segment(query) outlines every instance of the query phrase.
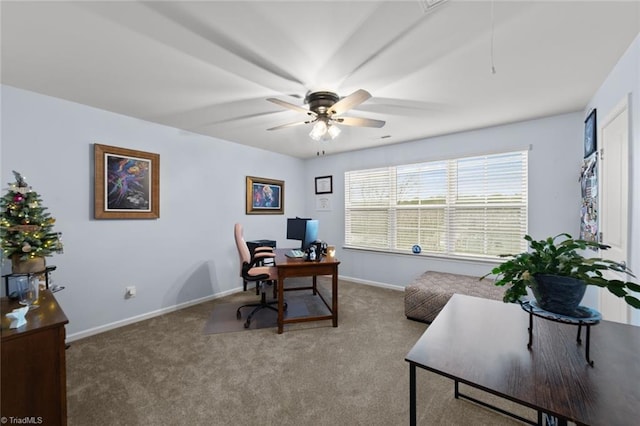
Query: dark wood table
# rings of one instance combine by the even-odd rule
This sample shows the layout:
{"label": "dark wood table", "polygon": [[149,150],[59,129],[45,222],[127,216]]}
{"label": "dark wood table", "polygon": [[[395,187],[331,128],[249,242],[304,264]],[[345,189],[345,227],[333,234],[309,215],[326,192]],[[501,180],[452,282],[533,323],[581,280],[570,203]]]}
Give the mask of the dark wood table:
{"label": "dark wood table", "polygon": [[[278,329],[278,334],[282,334],[283,330],[284,324],[290,323],[325,320],[331,319],[334,328],[338,326],[338,266],[340,262],[334,257],[330,257],[324,256],[320,261],[306,261],[300,258],[289,258],[284,254],[292,249],[275,249],[276,257],[275,261],[278,272],[278,317],[277,321]],[[312,316],[291,318],[284,318],[284,291],[308,290],[312,289],[314,295],[318,295],[330,311],[329,315]],[[332,275],[331,305],[326,301],[324,297],[317,289],[317,276]],[[308,277],[312,277],[312,286],[295,287],[284,288],[284,279],[292,277]]]}
{"label": "dark wood table", "polygon": [[2,317],[0,334],[1,338],[1,397],[0,414],[7,424],[13,423],[12,418],[19,420],[29,417],[32,423],[47,425],[67,425],[65,338],[65,329],[68,319],[49,290],[40,291],[38,308],[29,311],[26,316],[27,323],[16,329],[10,329],[10,320],[4,315],[21,306],[17,301],[4,297],[0,299],[0,309]]}
{"label": "dark wood table", "polygon": [[467,397],[458,393],[458,383],[463,383],[521,404],[538,411],[538,421],[532,424],[542,424],[543,413],[583,425],[635,425],[640,417],[640,327],[605,321],[593,326],[591,337],[591,355],[595,366],[590,366],[585,359],[583,349],[576,341],[573,325],[543,320],[537,321],[533,333],[532,348],[527,350],[529,316],[519,305],[455,294],[404,359],[410,364],[410,425],[416,425],[416,367],[453,379],[456,397]]}

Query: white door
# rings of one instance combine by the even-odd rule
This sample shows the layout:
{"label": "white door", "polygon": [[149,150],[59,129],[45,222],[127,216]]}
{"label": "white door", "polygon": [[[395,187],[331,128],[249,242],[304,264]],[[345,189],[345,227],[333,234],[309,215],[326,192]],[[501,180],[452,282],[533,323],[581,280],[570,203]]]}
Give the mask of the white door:
{"label": "white door", "polygon": [[[619,262],[627,262],[628,246],[628,223],[629,175],[628,171],[629,157],[628,153],[629,137],[628,102],[626,97],[603,121],[600,141],[601,179],[601,221],[602,243],[612,247],[607,250],[601,251],[600,256]],[[607,289],[601,289],[599,310],[605,320],[629,323],[629,308],[624,300],[613,295]],[[630,278],[622,273],[617,278],[626,281]]]}

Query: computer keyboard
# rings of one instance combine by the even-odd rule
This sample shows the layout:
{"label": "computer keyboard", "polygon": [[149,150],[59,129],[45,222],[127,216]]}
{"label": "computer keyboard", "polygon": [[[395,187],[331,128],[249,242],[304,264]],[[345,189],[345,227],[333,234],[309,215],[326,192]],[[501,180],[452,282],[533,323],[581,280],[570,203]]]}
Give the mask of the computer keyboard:
{"label": "computer keyboard", "polygon": [[301,258],[305,256],[305,255],[304,251],[295,249],[288,251],[286,254],[287,257],[294,258]]}

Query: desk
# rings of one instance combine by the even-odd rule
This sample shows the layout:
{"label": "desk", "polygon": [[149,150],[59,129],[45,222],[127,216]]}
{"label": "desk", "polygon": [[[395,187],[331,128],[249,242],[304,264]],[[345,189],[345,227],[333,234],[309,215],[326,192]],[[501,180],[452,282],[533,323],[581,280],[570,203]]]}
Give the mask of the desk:
{"label": "desk", "polygon": [[[338,266],[340,262],[334,257],[328,257],[324,256],[320,261],[308,261],[298,258],[290,258],[285,255],[290,249],[275,249],[276,257],[275,261],[278,274],[278,317],[277,321],[278,327],[278,334],[282,334],[284,324],[291,323],[324,320],[331,319],[333,323],[333,327],[337,327],[338,323]],[[311,289],[314,295],[318,295],[330,311],[329,315],[288,318],[284,318],[284,291],[306,290]],[[327,302],[322,295],[317,289],[317,281],[316,279],[318,275],[332,275],[331,307]],[[313,276],[312,286],[308,287],[304,287],[284,288],[284,282],[286,278],[293,277],[308,277]]]}
{"label": "desk", "polygon": [[416,366],[454,380],[455,396],[478,401],[458,393],[459,382],[524,405],[538,411],[538,422],[525,421],[532,424],[542,424],[543,413],[583,425],[628,425],[636,422],[640,414],[640,327],[604,321],[594,328],[591,338],[591,350],[597,362],[592,368],[585,360],[582,347],[575,340],[575,329],[572,325],[540,320],[534,331],[534,344],[530,351],[527,347],[529,316],[519,305],[455,294],[404,359],[410,364],[410,425],[416,425]]}

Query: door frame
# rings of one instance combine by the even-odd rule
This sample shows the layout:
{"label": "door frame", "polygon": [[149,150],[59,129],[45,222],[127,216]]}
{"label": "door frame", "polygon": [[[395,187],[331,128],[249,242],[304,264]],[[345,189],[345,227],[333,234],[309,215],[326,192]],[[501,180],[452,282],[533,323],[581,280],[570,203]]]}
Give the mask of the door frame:
{"label": "door frame", "polygon": [[[605,178],[603,171],[604,163],[602,152],[604,148],[604,129],[619,116],[626,111],[627,125],[626,131],[627,135],[626,153],[627,159],[627,191],[626,196],[627,200],[626,213],[626,235],[625,260],[628,264],[631,245],[631,239],[629,234],[631,214],[631,188],[630,175],[631,171],[630,144],[632,135],[630,110],[631,100],[631,93],[627,93],[606,115],[597,128],[598,139],[600,142],[597,155],[599,159],[598,172],[600,179],[598,186],[598,190],[601,195],[599,203],[601,203],[600,207],[601,213],[604,213],[604,199],[603,185]],[[631,307],[622,299],[620,299],[622,312],[624,319],[624,323],[629,324],[631,317]],[[603,316],[607,314],[602,311],[602,305],[603,293],[608,290],[601,288],[598,294],[598,307]],[[604,220],[602,214],[600,214],[598,227],[601,232]],[[626,275],[620,279],[629,280]],[[602,238],[598,238],[599,242],[603,243]],[[606,257],[600,250],[600,255]]]}

